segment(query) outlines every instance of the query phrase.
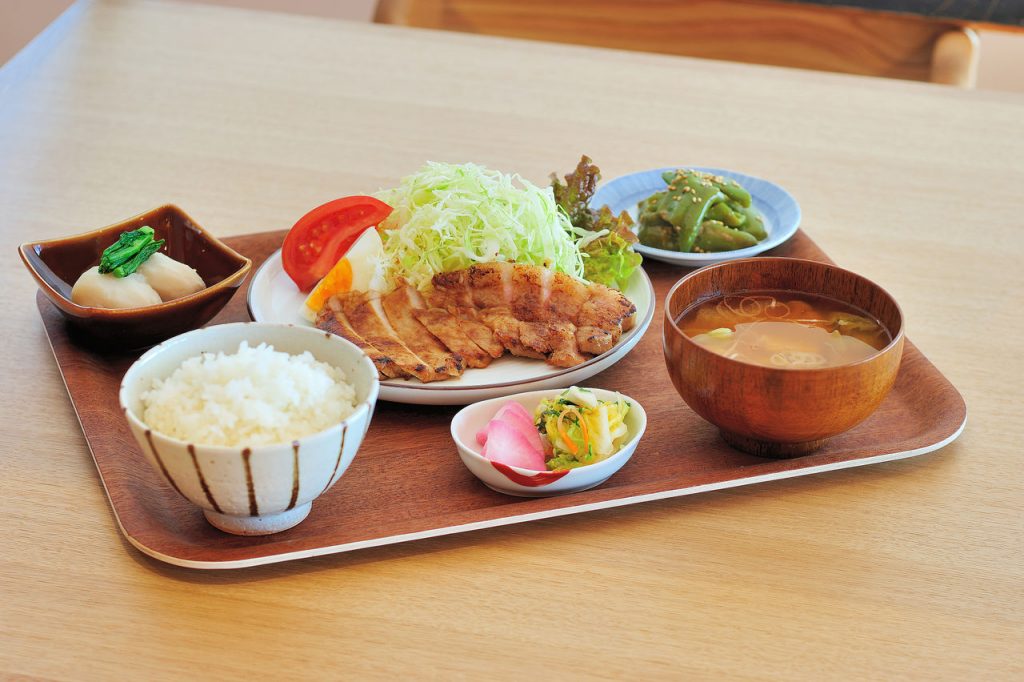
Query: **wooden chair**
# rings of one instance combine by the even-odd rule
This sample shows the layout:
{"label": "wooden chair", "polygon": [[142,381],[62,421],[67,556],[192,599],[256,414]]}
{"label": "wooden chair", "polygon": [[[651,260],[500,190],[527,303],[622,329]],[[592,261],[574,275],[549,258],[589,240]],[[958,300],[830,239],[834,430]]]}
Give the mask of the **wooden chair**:
{"label": "wooden chair", "polygon": [[912,15],[762,0],[378,0],[375,22],[485,34],[793,67],[944,83],[970,88],[975,84],[978,57],[977,33],[954,22]]}

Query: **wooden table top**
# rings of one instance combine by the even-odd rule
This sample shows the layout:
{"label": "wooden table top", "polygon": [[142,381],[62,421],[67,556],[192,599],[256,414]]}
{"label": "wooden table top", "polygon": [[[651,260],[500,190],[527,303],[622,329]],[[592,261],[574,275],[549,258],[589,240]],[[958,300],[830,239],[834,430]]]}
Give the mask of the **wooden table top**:
{"label": "wooden table top", "polygon": [[[0,72],[0,226],[4,241],[0,273],[6,304],[0,502],[4,530],[0,566],[0,675],[82,679],[252,676],[276,672],[304,678],[351,676],[610,677],[1020,679],[1024,631],[1024,468],[1020,466],[1024,364],[1020,351],[1022,271],[1020,187],[1024,186],[1024,97],[927,85],[393,28],[182,4],[95,2],[77,6]],[[177,203],[220,236],[286,228],[307,209],[334,197],[386,187],[427,160],[474,161],[543,182],[551,170],[569,171],[582,151],[594,157],[607,176],[674,164],[715,165],[770,178],[788,188],[803,205],[805,230],[834,260],[879,282],[901,302],[912,340],[963,393],[969,422],[959,441],[939,452],[906,461],[354,553],[234,572],[197,572],[144,558],[121,537],[43,334],[31,279],[14,253],[17,243],[99,227],[165,202]]]}

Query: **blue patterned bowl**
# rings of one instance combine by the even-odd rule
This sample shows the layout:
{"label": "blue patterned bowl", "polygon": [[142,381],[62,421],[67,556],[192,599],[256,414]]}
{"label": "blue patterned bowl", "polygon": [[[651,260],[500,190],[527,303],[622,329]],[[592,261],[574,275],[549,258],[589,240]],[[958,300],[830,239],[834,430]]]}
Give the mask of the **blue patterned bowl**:
{"label": "blue patterned bowl", "polygon": [[618,177],[600,185],[591,200],[590,205],[597,208],[606,205],[617,214],[625,209],[635,220],[637,216],[637,203],[655,193],[665,189],[666,185],[661,173],[679,168],[689,168],[722,176],[736,181],[751,194],[753,206],[762,214],[768,237],[754,246],[729,252],[703,253],[685,253],[655,248],[637,244],[634,249],[645,257],[687,267],[697,267],[756,255],[778,246],[792,237],[798,228],[801,220],[801,209],[794,197],[781,187],[764,179],[724,169],[694,166],[679,166],[642,171]]}

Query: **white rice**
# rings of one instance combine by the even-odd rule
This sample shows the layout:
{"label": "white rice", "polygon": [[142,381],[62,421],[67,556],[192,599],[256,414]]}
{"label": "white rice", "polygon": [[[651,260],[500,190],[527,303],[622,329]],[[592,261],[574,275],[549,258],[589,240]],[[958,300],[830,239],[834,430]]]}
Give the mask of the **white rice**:
{"label": "white rice", "polygon": [[243,341],[235,354],[207,353],[188,359],[166,379],[154,381],[152,389],[142,394],[143,420],[153,430],[190,443],[229,446],[251,446],[289,442],[321,431],[341,422],[355,410],[355,392],[342,370],[317,360],[308,352],[297,355],[277,351],[265,343],[253,348]]}

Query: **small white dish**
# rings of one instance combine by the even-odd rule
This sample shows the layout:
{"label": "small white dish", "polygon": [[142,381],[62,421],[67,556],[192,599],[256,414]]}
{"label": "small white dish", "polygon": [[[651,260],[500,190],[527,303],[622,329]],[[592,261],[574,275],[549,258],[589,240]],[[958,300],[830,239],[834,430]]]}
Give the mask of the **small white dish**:
{"label": "small white dish", "polygon": [[[456,414],[451,423],[451,433],[462,461],[469,470],[486,485],[497,492],[522,497],[542,497],[579,492],[595,487],[603,483],[625,465],[634,453],[647,425],[647,414],[638,402],[629,396],[621,395],[632,405],[624,421],[629,431],[629,438],[616,453],[607,459],[593,464],[565,471],[535,471],[492,461],[481,455],[482,448],[476,439],[477,432],[484,428],[504,404],[511,400],[519,402],[531,416],[541,400],[558,396],[564,389],[527,392],[475,403],[464,408]],[[590,388],[599,400],[613,400],[620,394],[604,389]]]}
{"label": "small white dish", "polygon": [[590,205],[597,208],[607,205],[616,215],[625,209],[635,221],[638,216],[638,203],[655,193],[665,190],[666,184],[662,177],[663,172],[686,168],[711,173],[735,180],[750,193],[753,206],[761,213],[768,237],[754,246],[729,252],[703,253],[684,253],[636,244],[633,248],[645,257],[677,265],[696,268],[716,263],[753,256],[781,245],[795,234],[801,221],[801,209],[795,198],[780,186],[764,179],[725,169],[693,166],[678,166],[642,171],[618,177],[600,185],[591,200]]}
{"label": "small white dish", "polygon": [[[652,283],[642,268],[637,268],[623,292],[637,307],[634,327],[623,334],[618,343],[606,352],[572,368],[558,368],[539,360],[515,357],[507,354],[484,369],[469,369],[460,377],[427,384],[414,379],[386,379],[381,381],[380,398],[391,402],[430,405],[464,405],[525,390],[566,387],[580,383],[618,362],[638,343],[651,323],[655,309],[655,296]],[[279,249],[256,270],[249,289],[247,301],[250,317],[257,322],[289,323],[297,326],[314,327],[300,313],[305,297],[284,271]]]}
{"label": "small white dish", "polygon": [[[120,385],[119,400],[137,444],[156,471],[181,495],[202,508],[207,520],[222,531],[242,535],[261,535],[283,531],[300,523],[310,512],[312,501],[328,490],[342,476],[356,455],[371,421],[379,390],[377,371],[367,356],[357,347],[344,339],[315,329],[285,325],[234,323],[203,328],[174,337],[150,349],[129,368]],[[317,360],[342,369],[355,390],[357,406],[354,412],[340,423],[292,442],[251,446],[218,446],[185,442],[150,429],[141,419],[141,394],[152,386],[154,379],[167,377],[187,359],[208,352],[236,352],[242,340],[253,346],[265,342],[279,351],[297,355],[308,350]]]}

